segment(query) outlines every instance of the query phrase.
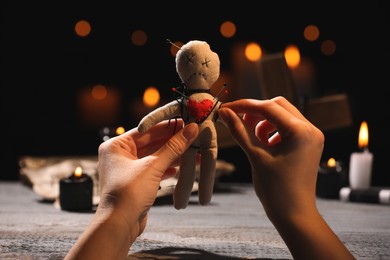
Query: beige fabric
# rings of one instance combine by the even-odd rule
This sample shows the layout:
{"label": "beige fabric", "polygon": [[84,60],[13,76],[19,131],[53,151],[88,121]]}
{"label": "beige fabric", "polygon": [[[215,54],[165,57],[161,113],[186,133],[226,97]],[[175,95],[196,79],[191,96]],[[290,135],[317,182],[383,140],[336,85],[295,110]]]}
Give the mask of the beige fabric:
{"label": "beige fabric", "polygon": [[[90,175],[94,183],[94,196],[93,201],[94,205],[97,205],[99,201],[99,178],[97,168],[97,156],[63,156],[43,157],[25,156],[19,159],[20,171],[20,175],[22,183],[32,188],[34,192],[44,200],[49,201],[53,201],[55,206],[58,207],[59,189],[59,181],[63,178],[70,176],[75,170],[79,166],[83,169],[83,173]],[[161,181],[157,197],[162,197],[172,194],[177,182],[177,178],[172,178]],[[220,177],[220,176],[232,173],[235,169],[234,165],[221,160],[217,161],[216,179]],[[191,192],[195,192],[198,191],[198,182],[195,181]],[[199,175],[199,167],[197,167],[197,179]]]}

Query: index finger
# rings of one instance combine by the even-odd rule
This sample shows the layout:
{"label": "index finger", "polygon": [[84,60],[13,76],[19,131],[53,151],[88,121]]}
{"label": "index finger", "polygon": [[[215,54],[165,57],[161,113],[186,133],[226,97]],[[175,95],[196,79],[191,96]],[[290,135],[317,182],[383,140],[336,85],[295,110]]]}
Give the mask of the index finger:
{"label": "index finger", "polygon": [[296,119],[302,120],[301,116],[296,117],[296,111],[292,113],[274,100],[266,100],[244,99],[235,101],[226,103],[222,107],[227,107],[239,114],[249,114],[256,117],[263,118],[270,122],[271,124],[275,125],[281,135],[290,128]]}
{"label": "index finger", "polygon": [[[259,110],[257,106],[261,103],[268,100],[245,99],[241,99],[239,100],[225,103],[221,106],[225,106],[230,108],[236,111],[236,113],[249,113],[253,115],[255,115],[259,117],[263,117],[263,114],[259,114]],[[270,99],[270,100],[278,104],[289,112],[296,117],[303,120],[308,121],[299,110],[297,107],[290,103],[287,99],[282,96],[280,96]]]}
{"label": "index finger", "polygon": [[180,119],[173,120],[166,120],[159,123],[152,127],[145,133],[141,133],[135,128],[132,129],[125,134],[131,135],[137,147],[137,148],[141,148],[147,145],[148,146],[154,143],[161,143],[172,137],[176,132],[183,128],[184,122]]}

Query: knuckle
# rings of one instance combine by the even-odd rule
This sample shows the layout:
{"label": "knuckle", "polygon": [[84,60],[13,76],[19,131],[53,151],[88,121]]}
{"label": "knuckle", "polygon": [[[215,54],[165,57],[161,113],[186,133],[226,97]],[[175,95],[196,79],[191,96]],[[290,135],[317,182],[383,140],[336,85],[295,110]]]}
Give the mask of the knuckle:
{"label": "knuckle", "polygon": [[186,149],[186,146],[183,141],[179,138],[172,138],[166,143],[166,147],[170,152],[175,155],[180,155],[184,153]]}

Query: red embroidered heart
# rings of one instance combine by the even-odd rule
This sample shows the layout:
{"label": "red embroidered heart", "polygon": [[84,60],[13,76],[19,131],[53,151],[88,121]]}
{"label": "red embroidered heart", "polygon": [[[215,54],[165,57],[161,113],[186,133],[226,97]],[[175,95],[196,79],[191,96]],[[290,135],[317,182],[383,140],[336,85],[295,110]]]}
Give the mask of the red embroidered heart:
{"label": "red embroidered heart", "polygon": [[212,109],[213,105],[213,104],[212,100],[206,99],[205,99],[200,102],[198,102],[194,100],[189,99],[186,103],[186,106],[191,116],[193,116],[196,120],[197,124],[198,123],[205,119],[208,115]]}

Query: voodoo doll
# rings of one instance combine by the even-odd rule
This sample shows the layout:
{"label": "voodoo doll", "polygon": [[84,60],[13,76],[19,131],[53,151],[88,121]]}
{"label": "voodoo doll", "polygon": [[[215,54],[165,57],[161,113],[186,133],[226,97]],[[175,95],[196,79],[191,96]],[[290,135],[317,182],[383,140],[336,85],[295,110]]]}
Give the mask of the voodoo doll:
{"label": "voodoo doll", "polygon": [[197,138],[182,156],[180,160],[179,171],[177,183],[173,193],[173,200],[175,209],[182,209],[186,208],[192,191],[196,176],[196,159],[198,152],[200,155],[200,164],[198,194],[200,205],[206,205],[210,203],[213,191],[215,178],[217,156],[218,152],[217,135],[215,124],[218,110],[222,104],[218,97],[211,94],[211,87],[218,80],[220,73],[220,61],[217,53],[213,52],[206,41],[192,40],[179,48],[175,58],[176,70],[182,82],[182,90],[172,89],[179,93],[180,97],[154,110],[141,119],[138,126],[138,131],[143,133],[156,124],[164,120],[175,118],[182,118],[185,124],[196,122],[199,127],[199,134]]}

